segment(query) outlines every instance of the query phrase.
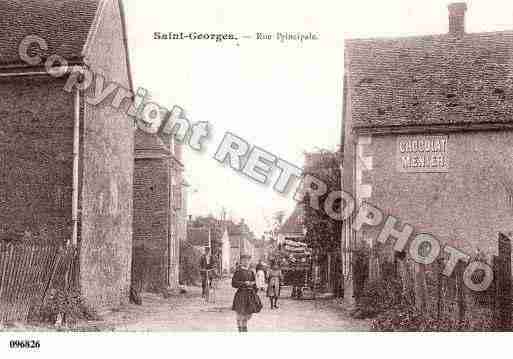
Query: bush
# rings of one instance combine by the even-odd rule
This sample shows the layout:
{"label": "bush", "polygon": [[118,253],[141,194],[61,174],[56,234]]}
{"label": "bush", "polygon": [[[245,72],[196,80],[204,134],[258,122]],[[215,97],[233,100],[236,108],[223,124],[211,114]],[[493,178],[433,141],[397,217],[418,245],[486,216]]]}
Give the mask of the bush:
{"label": "bush", "polygon": [[99,319],[96,313],[86,306],[78,290],[71,290],[53,289],[45,300],[38,312],[33,315],[29,320],[45,323],[55,323],[60,313],[67,324],[73,324],[80,320],[97,320]]}
{"label": "bush", "polygon": [[366,282],[362,293],[357,304],[357,310],[352,315],[359,318],[372,318],[393,307],[404,304],[407,301],[403,297],[402,284],[401,279],[395,275],[392,264],[385,263],[382,267],[382,277],[371,281]]}
{"label": "bush", "polygon": [[358,316],[362,318],[372,318],[388,309],[400,304],[403,302],[402,293],[402,288],[400,280],[389,280],[383,281],[375,280],[377,281],[372,281],[366,284],[363,294],[357,307],[360,312]]}
{"label": "bush", "polygon": [[488,331],[493,330],[493,314],[490,308],[492,294],[488,293],[472,294],[466,297],[466,306],[465,317],[461,322],[451,314],[441,312],[439,320],[436,313],[428,310],[420,311],[414,304],[414,295],[412,299],[409,294],[404,292],[401,280],[395,273],[391,263],[385,263],[381,269],[382,278],[375,280],[366,283],[360,299],[357,303],[357,309],[350,314],[357,319],[374,318],[371,324],[371,331],[435,331],[439,332],[454,331]]}
{"label": "bush", "polygon": [[[436,331],[440,330],[439,324],[438,324],[436,319],[425,315],[414,306],[410,305],[399,305],[386,311],[373,320],[371,324],[371,331]],[[445,324],[451,326],[450,322]]]}
{"label": "bush", "polygon": [[478,318],[473,316],[465,319],[462,323],[447,317],[443,317],[438,320],[426,313],[422,312],[412,305],[400,305],[386,311],[374,319],[371,324],[371,330],[380,332],[387,331],[416,331],[420,332],[433,331],[439,332],[460,331],[489,331],[493,330],[493,321],[491,315],[479,315]]}
{"label": "bush", "polygon": [[179,280],[180,284],[189,285],[195,285],[200,282],[199,262],[201,257],[201,253],[197,250],[188,242],[185,241],[180,243],[180,252],[179,275]]}

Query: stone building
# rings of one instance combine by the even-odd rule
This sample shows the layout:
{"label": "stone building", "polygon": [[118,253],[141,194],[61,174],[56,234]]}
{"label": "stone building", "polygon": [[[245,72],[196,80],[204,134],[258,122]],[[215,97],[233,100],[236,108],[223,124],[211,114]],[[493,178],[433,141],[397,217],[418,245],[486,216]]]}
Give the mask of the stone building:
{"label": "stone building", "polygon": [[189,227],[187,233],[187,240],[194,248],[197,252],[203,254],[206,248],[211,248],[212,244],[212,232],[209,227],[205,226],[206,227]]}
{"label": "stone building", "polygon": [[[179,284],[179,257],[180,243],[186,240],[187,232],[186,183],[184,177],[184,166],[182,160],[182,144],[176,141],[172,135],[167,135],[160,131],[155,134],[151,134],[138,130],[136,136],[136,152],[134,218],[134,234],[135,254],[133,270],[136,274],[133,283],[140,290],[160,291],[165,288],[176,289]],[[162,129],[170,119],[169,113],[168,117],[161,126]]]}
{"label": "stone building", "polygon": [[[125,113],[106,104],[94,105],[87,101],[92,90],[64,89],[68,75],[54,77],[45,72],[44,59],[52,55],[59,55],[71,64],[88,69],[128,89],[132,89],[122,8],[119,1],[74,0],[60,1],[0,1],[0,183],[0,235],[5,238],[26,231],[36,234],[44,233],[58,243],[76,243],[79,247],[79,287],[85,301],[99,311],[115,307],[129,300],[132,224],[132,184],[134,160],[133,122]],[[43,50],[36,45],[29,49],[30,56],[40,55],[44,62],[35,66],[22,60],[18,51],[21,41],[28,35],[38,36],[47,42],[48,48]]]}
{"label": "stone building", "polygon": [[149,291],[160,292],[169,285],[170,269],[175,239],[173,235],[172,210],[172,194],[171,173],[169,169],[171,153],[158,136],[137,129],[135,139],[134,199],[133,230],[133,249],[132,282],[137,291]]}
{"label": "stone building", "polygon": [[[347,40],[345,45],[344,122],[342,138],[344,151],[343,189],[353,195],[358,203],[367,202],[378,207],[387,215],[393,215],[401,221],[395,225],[399,231],[407,223],[415,227],[415,233],[431,233],[444,244],[449,244],[470,255],[482,250],[489,255],[495,252],[498,231],[509,232],[513,229],[513,145],[513,92],[511,80],[513,75],[513,32],[465,33],[465,13],[468,7],[463,3],[449,4],[449,32],[445,34],[398,38]],[[376,247],[376,238],[382,226],[364,226],[356,234],[351,228],[351,223],[347,220],[342,237],[346,264],[351,264],[351,252],[364,242],[372,248]],[[394,252],[386,245],[371,261],[371,275],[375,275],[379,268],[378,263],[393,260]],[[348,280],[355,275],[344,266]]]}

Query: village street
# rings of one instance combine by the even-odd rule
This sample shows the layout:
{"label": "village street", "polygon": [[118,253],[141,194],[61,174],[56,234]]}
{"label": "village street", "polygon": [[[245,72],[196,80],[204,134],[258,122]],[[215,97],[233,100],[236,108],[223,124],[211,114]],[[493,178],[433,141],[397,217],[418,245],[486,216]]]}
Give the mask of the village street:
{"label": "village street", "polygon": [[[235,314],[231,309],[231,303],[234,291],[231,287],[229,281],[224,281],[219,284],[215,303],[206,303],[201,297],[201,288],[195,287],[189,287],[187,293],[164,299],[160,296],[148,294],[143,296],[143,305],[139,306],[131,304],[104,316],[104,320],[99,329],[121,331],[236,331]],[[369,325],[367,321],[355,320],[349,317],[347,312],[338,304],[331,300],[324,299],[299,301],[289,299],[289,290],[285,289],[277,310],[270,310],[267,299],[262,294],[262,300],[264,307],[261,313],[254,315],[249,324],[250,331],[364,331],[368,330]]]}

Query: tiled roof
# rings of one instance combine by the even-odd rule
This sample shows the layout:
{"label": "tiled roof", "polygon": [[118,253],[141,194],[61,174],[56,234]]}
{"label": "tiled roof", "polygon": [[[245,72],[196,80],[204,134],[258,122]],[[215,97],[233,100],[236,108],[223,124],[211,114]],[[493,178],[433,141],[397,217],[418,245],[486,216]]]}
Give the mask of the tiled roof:
{"label": "tiled roof", "polygon": [[47,51],[38,52],[43,58],[53,54],[59,55],[67,59],[80,58],[98,7],[99,0],[0,0],[0,65],[23,63],[18,54],[19,45],[22,39],[28,35],[35,35],[45,39],[49,47]]}
{"label": "tiled roof", "polygon": [[426,36],[388,39],[347,40],[345,49],[346,71],[353,129],[362,129],[389,126],[444,125],[458,124],[463,125],[493,123],[498,124],[513,123],[513,32],[496,32],[494,33],[464,34],[460,37],[449,35]]}
{"label": "tiled roof", "polygon": [[141,130],[137,130],[135,133],[135,150],[137,154],[139,152],[165,154],[169,156],[170,152],[165,145],[161,139],[156,135],[150,134]]}
{"label": "tiled roof", "polygon": [[303,211],[302,207],[298,205],[280,228],[278,233],[283,234],[287,234],[304,235],[303,228],[304,228],[302,223],[303,221]]}

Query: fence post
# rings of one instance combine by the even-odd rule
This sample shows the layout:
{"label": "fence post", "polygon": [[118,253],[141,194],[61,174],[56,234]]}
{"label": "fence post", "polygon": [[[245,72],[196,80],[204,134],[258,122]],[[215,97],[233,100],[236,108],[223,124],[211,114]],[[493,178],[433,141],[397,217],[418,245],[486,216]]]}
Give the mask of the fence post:
{"label": "fence post", "polygon": [[455,269],[456,283],[457,292],[458,314],[458,322],[461,327],[465,319],[465,312],[466,308],[465,303],[465,296],[463,279],[464,267],[463,263],[458,262]]}
{"label": "fence post", "polygon": [[427,293],[425,271],[425,265],[423,264],[415,263],[414,265],[415,271],[414,275],[415,295],[415,305],[420,311],[425,312],[427,308]]}
{"label": "fence post", "polygon": [[441,319],[442,293],[442,283],[443,285],[442,278],[442,274],[443,262],[442,258],[440,258],[434,263],[436,263],[437,279],[437,321],[439,324]]}
{"label": "fence post", "polygon": [[491,295],[491,299],[492,303],[491,303],[493,326],[493,330],[497,329],[497,323],[499,322],[498,313],[498,300],[497,296],[498,290],[498,284],[497,277],[498,279],[499,261],[498,256],[493,255],[491,259],[492,263],[493,279],[491,291],[492,291]]}
{"label": "fence post", "polygon": [[501,331],[507,331],[511,330],[512,299],[511,290],[511,242],[509,238],[503,234],[499,232],[498,247],[498,253],[496,270],[494,274],[497,275],[496,281],[495,302],[495,316],[496,320],[494,324],[496,330]]}

